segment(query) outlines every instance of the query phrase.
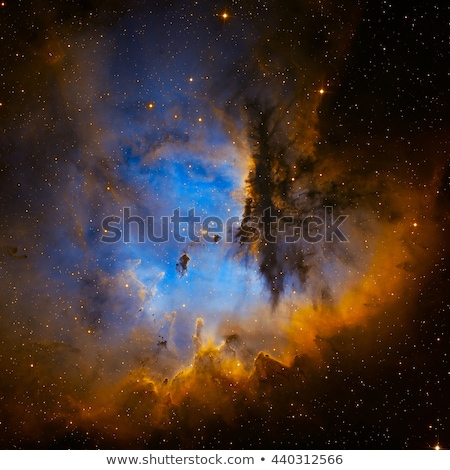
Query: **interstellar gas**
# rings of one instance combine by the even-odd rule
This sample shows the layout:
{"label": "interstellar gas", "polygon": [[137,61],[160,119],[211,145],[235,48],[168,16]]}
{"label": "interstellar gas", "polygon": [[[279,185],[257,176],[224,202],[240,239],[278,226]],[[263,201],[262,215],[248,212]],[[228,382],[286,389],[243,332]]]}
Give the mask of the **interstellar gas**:
{"label": "interstellar gas", "polygon": [[363,28],[378,10],[350,2],[304,1],[259,2],[252,0],[232,3],[223,15],[223,5],[200,1],[167,6],[153,2],[137,2],[126,11],[115,6],[78,11],[55,22],[40,11],[35,12],[51,40],[20,26],[16,59],[8,58],[11,95],[2,99],[1,226],[2,311],[0,317],[2,382],[0,386],[0,439],[4,448],[201,448],[367,446],[406,447],[426,444],[431,399],[415,414],[417,424],[402,421],[400,409],[408,410],[429,392],[437,402],[444,389],[411,388],[417,370],[429,363],[421,346],[419,325],[441,306],[438,277],[442,269],[444,238],[441,223],[448,215],[448,172],[444,157],[442,129],[412,130],[415,108],[400,112],[388,80],[370,88],[361,79],[373,65],[358,48],[371,48],[373,39]]}

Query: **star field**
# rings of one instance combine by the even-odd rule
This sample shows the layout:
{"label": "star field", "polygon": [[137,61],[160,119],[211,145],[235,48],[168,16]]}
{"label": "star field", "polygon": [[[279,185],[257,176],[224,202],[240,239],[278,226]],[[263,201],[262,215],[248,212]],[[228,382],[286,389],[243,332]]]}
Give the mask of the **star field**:
{"label": "star field", "polygon": [[[448,397],[450,373],[448,335],[449,130],[446,9],[439,2],[305,1],[98,1],[10,1],[0,2],[0,282],[0,364],[4,374],[0,386],[0,446],[5,449],[263,449],[444,449],[450,446]],[[186,222],[193,215],[209,224]]]}

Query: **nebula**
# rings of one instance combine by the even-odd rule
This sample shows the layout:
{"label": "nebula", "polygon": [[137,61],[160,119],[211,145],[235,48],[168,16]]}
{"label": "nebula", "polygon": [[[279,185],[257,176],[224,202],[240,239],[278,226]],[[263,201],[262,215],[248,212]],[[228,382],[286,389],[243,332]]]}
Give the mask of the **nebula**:
{"label": "nebula", "polygon": [[49,449],[428,448],[450,445],[448,414],[448,259],[449,201],[448,112],[445,105],[445,23],[440,5],[413,3],[401,9],[383,2],[281,1],[181,2],[86,2],[69,8],[58,0],[50,14],[44,6],[2,5],[4,46],[0,113],[2,124],[0,166],[0,267],[1,271],[0,362],[4,374],[0,389],[0,441],[3,449]]}

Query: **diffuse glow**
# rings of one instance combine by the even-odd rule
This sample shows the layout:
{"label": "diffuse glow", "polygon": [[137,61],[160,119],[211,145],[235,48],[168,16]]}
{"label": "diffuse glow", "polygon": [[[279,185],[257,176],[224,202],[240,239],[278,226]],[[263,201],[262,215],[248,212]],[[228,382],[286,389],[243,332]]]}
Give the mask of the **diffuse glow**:
{"label": "diffuse glow", "polygon": [[[29,72],[15,55],[13,80],[29,79],[8,95],[22,97],[16,103],[2,99],[5,156],[0,169],[5,217],[1,230],[0,257],[3,278],[0,364],[5,372],[0,396],[6,411],[0,434],[4,447],[101,448],[300,448],[444,446],[432,435],[424,437],[431,416],[442,419],[443,389],[430,372],[433,367],[444,369],[445,330],[435,334],[444,315],[441,284],[432,285],[445,272],[442,221],[445,214],[446,174],[430,115],[418,120],[416,104],[404,109],[387,93],[368,88],[365,76],[373,76],[380,90],[390,82],[406,84],[406,80],[378,80],[375,62],[380,54],[370,54],[370,66],[357,56],[364,33],[355,36],[361,12],[350,2],[342,9],[330,4],[252,3],[235,12],[215,10],[206,1],[188,14],[178,6],[127,11],[115,21],[78,14],[80,31],[62,22],[50,41],[10,41],[29,48]],[[184,215],[193,206],[200,216],[239,217],[231,243],[194,241],[137,242],[138,220],[132,219],[129,242],[101,243],[103,219],[131,207],[130,218],[137,214],[160,220],[178,208]],[[344,217],[347,240],[294,241],[252,239],[251,221],[259,220],[257,229],[272,221],[262,219],[268,207],[275,216],[274,233],[283,235],[283,218],[324,220],[327,206]],[[418,138],[411,129],[422,120],[430,129]],[[61,51],[61,30],[72,46]],[[362,84],[349,71],[353,63]],[[367,102],[372,106],[369,117],[362,105]],[[50,47],[59,53],[42,55]]]}

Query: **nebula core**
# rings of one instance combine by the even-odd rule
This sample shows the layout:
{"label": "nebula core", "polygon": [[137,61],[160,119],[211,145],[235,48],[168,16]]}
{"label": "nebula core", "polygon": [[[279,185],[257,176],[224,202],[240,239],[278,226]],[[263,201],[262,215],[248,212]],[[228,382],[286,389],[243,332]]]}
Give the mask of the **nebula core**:
{"label": "nebula core", "polygon": [[[413,0],[400,7],[385,1],[283,0],[198,1],[54,2],[3,2],[1,6],[0,175],[0,264],[1,294],[0,329],[0,442],[3,449],[294,449],[351,448],[420,449],[450,446],[449,409],[449,263],[448,259],[449,189],[448,31],[443,5]],[[195,227],[196,240],[188,239],[188,225],[181,223],[178,234],[171,224],[175,213],[185,218],[191,212],[200,218],[235,222],[219,232],[216,224]],[[139,219],[151,218],[154,238],[164,233],[164,217],[168,222],[168,240],[139,239]],[[119,224],[104,225],[105,218],[124,221],[125,208],[130,228],[127,241]],[[119,227],[121,239],[111,244],[112,227]]]}

